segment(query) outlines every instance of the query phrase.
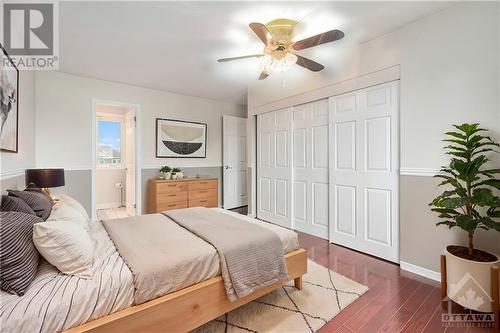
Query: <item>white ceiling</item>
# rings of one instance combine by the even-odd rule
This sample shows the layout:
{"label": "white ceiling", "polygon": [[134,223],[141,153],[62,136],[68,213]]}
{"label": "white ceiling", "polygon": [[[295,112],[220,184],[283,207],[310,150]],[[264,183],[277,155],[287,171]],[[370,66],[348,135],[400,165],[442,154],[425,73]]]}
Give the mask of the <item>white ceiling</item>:
{"label": "white ceiling", "polygon": [[[262,51],[263,45],[248,27],[248,23],[255,21],[265,23],[275,18],[282,17],[302,20],[298,27],[296,40],[331,29],[341,29],[347,34],[342,41],[319,46],[321,59],[313,59],[327,66],[329,61],[328,51],[369,40],[389,32],[420,18],[453,5],[449,2],[387,2],[369,1],[365,2],[136,2],[59,2],[59,25],[60,71],[94,78],[242,104],[246,104],[247,86],[257,79],[260,69],[260,59],[251,59],[228,63],[217,63],[218,58],[257,53]],[[305,75],[319,75],[304,71]]]}

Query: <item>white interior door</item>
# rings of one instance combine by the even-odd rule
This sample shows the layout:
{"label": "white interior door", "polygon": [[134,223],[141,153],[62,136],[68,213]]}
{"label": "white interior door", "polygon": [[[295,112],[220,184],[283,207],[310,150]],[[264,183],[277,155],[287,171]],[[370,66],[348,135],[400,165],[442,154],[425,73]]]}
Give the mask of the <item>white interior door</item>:
{"label": "white interior door", "polygon": [[398,118],[399,96],[398,81],[330,98],[330,213],[332,217],[330,228],[330,241],[342,245],[392,261],[399,262],[399,210],[398,194],[399,162],[399,122]]}
{"label": "white interior door", "polygon": [[242,118],[224,115],[223,118],[223,196],[223,208],[229,209],[247,205],[247,161],[246,146],[247,138],[246,119]]}
{"label": "white interior door", "polygon": [[291,228],[292,224],[292,211],[291,207],[292,193],[291,131],[291,108],[281,110],[263,114],[257,116],[257,217],[261,219]]}
{"label": "white interior door", "polygon": [[323,238],[328,240],[329,206],[328,199],[329,195],[328,148],[328,132],[329,128],[328,99],[317,101],[293,107],[293,223],[293,227],[297,230]]}
{"label": "white interior door", "polygon": [[131,216],[136,216],[136,200],[135,177],[136,172],[135,133],[135,110],[131,110],[126,113],[125,120],[125,160],[126,164],[125,195],[125,203],[127,214]]}

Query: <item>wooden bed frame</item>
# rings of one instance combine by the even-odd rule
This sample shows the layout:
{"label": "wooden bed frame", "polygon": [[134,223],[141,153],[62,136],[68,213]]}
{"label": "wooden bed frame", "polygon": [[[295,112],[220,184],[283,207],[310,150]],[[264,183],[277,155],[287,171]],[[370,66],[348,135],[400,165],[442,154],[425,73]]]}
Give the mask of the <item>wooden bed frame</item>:
{"label": "wooden bed frame", "polygon": [[[139,305],[133,306],[101,318],[67,330],[63,333],[89,332],[96,333],[158,332],[186,332],[194,329],[236,308],[248,303],[257,298],[269,293],[287,283],[289,281],[283,281],[261,289],[245,297],[232,302],[228,300],[221,275],[163,296]],[[300,290],[302,286],[302,275],[307,272],[307,252],[302,248],[285,255],[289,278],[294,280],[295,287]]]}

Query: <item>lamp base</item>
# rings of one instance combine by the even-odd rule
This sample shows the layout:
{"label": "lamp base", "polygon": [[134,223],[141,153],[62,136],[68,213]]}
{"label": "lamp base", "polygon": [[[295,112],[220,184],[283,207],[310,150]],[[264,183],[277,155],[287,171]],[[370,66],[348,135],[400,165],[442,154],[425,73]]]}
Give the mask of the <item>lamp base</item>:
{"label": "lamp base", "polygon": [[54,198],[50,189],[51,188],[46,187],[41,189],[53,200],[55,200],[55,198]]}

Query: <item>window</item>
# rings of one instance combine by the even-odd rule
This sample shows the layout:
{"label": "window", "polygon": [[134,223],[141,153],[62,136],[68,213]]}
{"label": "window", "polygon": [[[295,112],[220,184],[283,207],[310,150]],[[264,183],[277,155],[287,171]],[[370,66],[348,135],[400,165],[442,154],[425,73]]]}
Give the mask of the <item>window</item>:
{"label": "window", "polygon": [[101,120],[97,120],[97,165],[103,167],[121,166],[122,162],[122,125],[119,121]]}

